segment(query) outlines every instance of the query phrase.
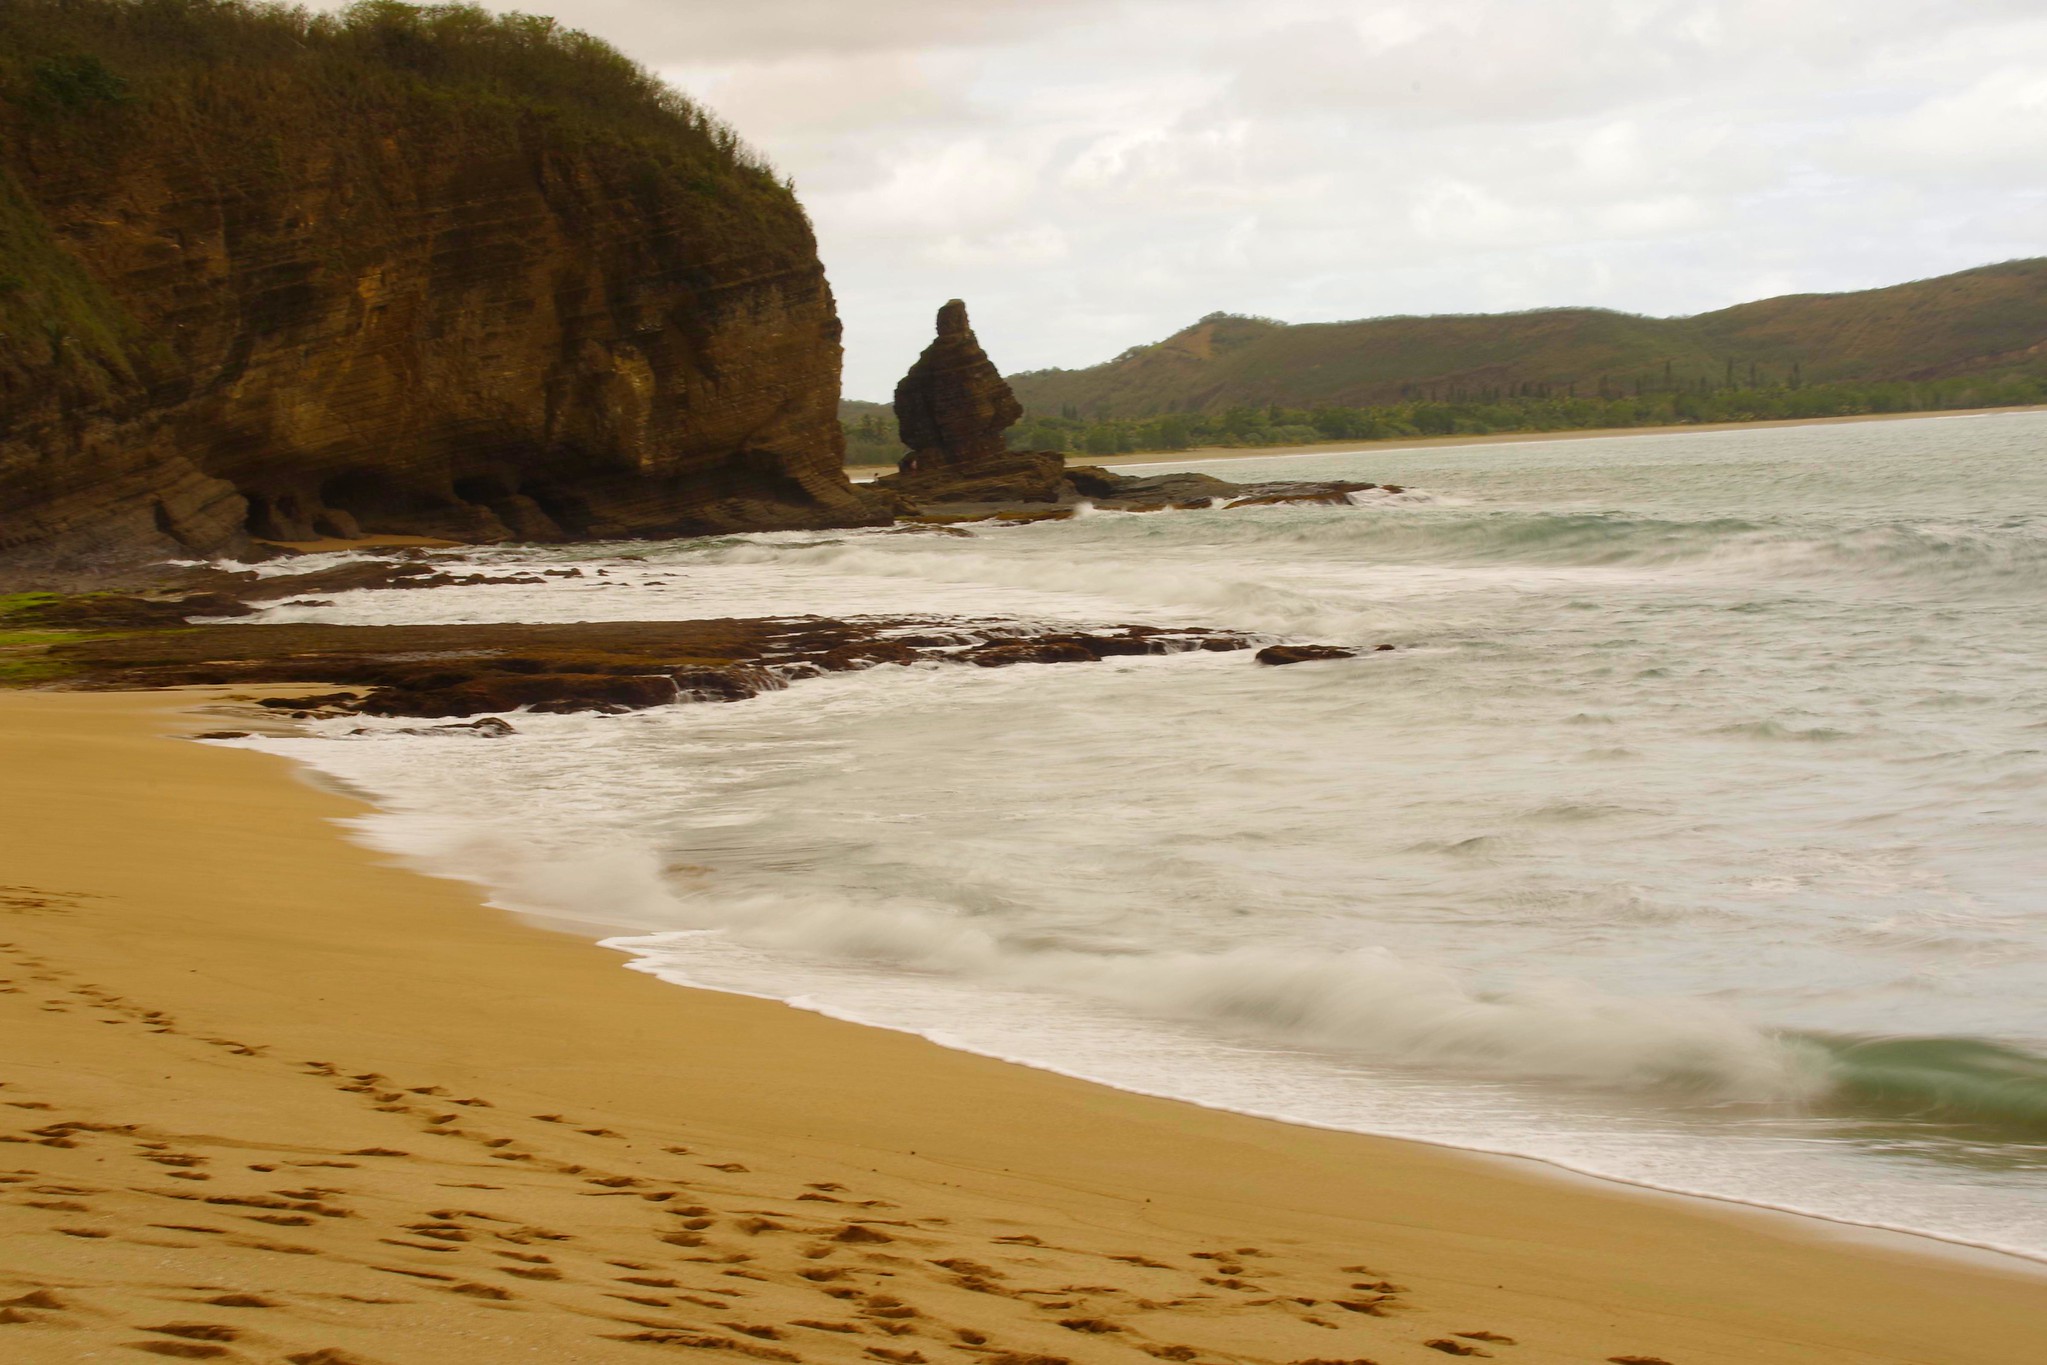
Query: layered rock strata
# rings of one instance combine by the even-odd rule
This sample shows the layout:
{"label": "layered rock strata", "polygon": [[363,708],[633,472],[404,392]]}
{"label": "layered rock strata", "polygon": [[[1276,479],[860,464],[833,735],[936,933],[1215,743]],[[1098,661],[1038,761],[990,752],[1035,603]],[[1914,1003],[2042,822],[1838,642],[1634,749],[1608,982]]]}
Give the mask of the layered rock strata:
{"label": "layered rock strata", "polygon": [[573,93],[485,97],[469,86],[363,64],[361,35],[306,32],[295,50],[260,63],[156,60],[116,23],[141,22],[134,6],[108,11],[107,98],[60,105],[0,80],[0,564],[58,566],[239,553],[256,537],[287,541],[401,532],[468,542],[634,537],[885,522],[885,505],[846,483],[838,422],[840,326],[807,220],[793,195],[722,132],[648,96],[625,113],[582,107]]}
{"label": "layered rock strata", "polygon": [[906,473],[945,467],[959,469],[1002,459],[1009,454],[1002,435],[1022,417],[1022,407],[982,348],[970,324],[965,303],[956,299],[948,301],[937,314],[935,338],[897,385],[893,398],[901,442],[910,449],[899,467]]}
{"label": "layered rock strata", "polygon": [[1023,410],[973,332],[963,300],[948,301],[937,314],[937,335],[895,388],[894,403],[900,439],[910,450],[899,463],[898,473],[875,480],[876,485],[909,504],[988,504],[1057,502],[1063,491],[1064,457],[1054,452],[1010,452],[1003,434],[1021,418]]}

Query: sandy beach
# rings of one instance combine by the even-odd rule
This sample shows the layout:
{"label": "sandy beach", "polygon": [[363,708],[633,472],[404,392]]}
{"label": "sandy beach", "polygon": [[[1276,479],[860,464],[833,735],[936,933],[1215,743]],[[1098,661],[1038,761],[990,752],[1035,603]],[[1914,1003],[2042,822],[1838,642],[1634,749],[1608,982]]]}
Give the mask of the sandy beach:
{"label": "sandy beach", "polygon": [[[2046,411],[2037,405],[1930,412],[1907,412],[1761,421],[1440,436],[1363,442],[1334,441],[1290,446],[1250,447],[1203,447],[1182,451],[1159,451],[1097,456],[1074,452],[1067,454],[1069,464],[1105,466],[1178,464],[1183,461],[1232,460],[1339,454],[1354,451],[1391,451],[1462,446],[1500,445],[1587,439],[1752,430]],[[894,465],[849,465],[849,472],[862,475],[888,472]]]}
{"label": "sandy beach", "polygon": [[168,1357],[329,1365],[688,1358],[1017,1365],[1144,1360],[1420,1364],[1451,1356],[1647,1365],[2022,1365],[2047,1341],[2047,1278],[2020,1262],[1565,1176],[1525,1163],[1290,1126],[1124,1094],[757,1000],[681,989],[626,970],[620,955],[485,906],[472,888],[391,867],[342,836],[358,803],[307,784],[283,760],[179,739],[225,723],[211,694],[0,694],[0,1037],[0,1358],[31,1363]]}

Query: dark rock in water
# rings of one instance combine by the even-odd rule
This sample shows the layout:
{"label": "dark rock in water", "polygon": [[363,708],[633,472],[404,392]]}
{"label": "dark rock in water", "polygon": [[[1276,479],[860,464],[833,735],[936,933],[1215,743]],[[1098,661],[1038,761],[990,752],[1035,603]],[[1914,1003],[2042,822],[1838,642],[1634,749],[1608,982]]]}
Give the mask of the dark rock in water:
{"label": "dark rock in water", "polygon": [[924,656],[924,651],[911,641],[899,639],[861,641],[828,649],[813,661],[824,672],[851,672],[886,664],[904,666],[915,663]]}
{"label": "dark rock in water", "polygon": [[1065,494],[1064,457],[1055,452],[1010,452],[1002,434],[1022,416],[1022,408],[972,332],[963,301],[951,300],[939,311],[936,337],[896,387],[894,399],[900,438],[910,449],[895,474],[876,479],[873,485],[882,495],[899,499],[899,511],[906,514],[923,504],[1055,503]]}
{"label": "dark rock in water", "polygon": [[1066,490],[1064,458],[1056,452],[1029,452],[1006,455],[968,466],[941,465],[885,476],[875,482],[919,506],[954,504],[1047,503],[1058,501]]}
{"label": "dark rock in water", "polygon": [[972,650],[965,656],[969,662],[982,667],[997,667],[1020,663],[1050,663],[1095,662],[1099,656],[1078,640],[1053,638],[1039,640],[995,643]]}
{"label": "dark rock in water", "polygon": [[1301,482],[1268,482],[1241,487],[1227,504],[1232,508],[1265,505],[1349,505],[1351,493],[1373,489],[1376,484],[1342,481]]}
{"label": "dark rock in water", "polygon": [[218,730],[199,733],[192,737],[199,740],[224,740],[251,737],[251,732],[239,730]]}
{"label": "dark rock in water", "polygon": [[546,713],[635,710],[678,700],[677,684],[668,674],[635,675],[569,671],[534,674],[516,674],[480,669],[466,676],[444,668],[438,672],[377,689],[361,700],[359,708],[363,714],[391,716],[460,717],[525,709]]}
{"label": "dark rock in water", "polygon": [[1276,645],[1260,649],[1255,657],[1259,664],[1278,666],[1314,661],[1357,658],[1357,651],[1331,646],[1301,645]]}
{"label": "dark rock in water", "polygon": [[398,717],[468,717],[525,709],[546,713],[589,711],[613,713],[682,702],[736,701],[785,687],[794,679],[892,664],[969,663],[984,667],[1050,662],[1084,662],[1118,655],[1249,649],[1246,637],[1220,630],[1132,625],[1088,630],[1049,630],[1007,622],[895,619],[772,619],[413,626],[342,626],[307,623],[205,626],[132,635],[87,635],[50,649],[48,657],[86,685],[128,687],[239,683],[354,685],[366,691],[271,699],[266,705],[295,716],[339,712]]}
{"label": "dark rock in water", "polygon": [[985,354],[971,328],[964,302],[956,299],[945,304],[937,316],[937,335],[897,386],[893,399],[901,441],[910,451],[899,464],[903,473],[969,466],[1002,459],[1009,454],[1002,434],[1022,417],[1023,410],[1000,373]]}
{"label": "dark rock in water", "polygon": [[1231,508],[1265,505],[1348,504],[1351,493],[1376,487],[1370,483],[1339,481],[1233,483],[1191,470],[1151,476],[1124,476],[1099,467],[1084,466],[1067,469],[1065,478],[1076,494],[1108,510],[1143,511],[1223,505]]}
{"label": "dark rock in water", "polygon": [[[517,733],[515,727],[500,717],[486,716],[473,721],[426,727],[405,727],[394,731],[384,732],[404,735],[473,738],[497,738],[506,737]],[[349,732],[355,735],[371,735],[378,732],[360,728]]]}
{"label": "dark rock in water", "polygon": [[949,524],[931,523],[922,523],[913,521],[890,528],[885,534],[934,534],[960,538],[972,538],[974,533],[961,527]]}
{"label": "dark rock in water", "polygon": [[741,665],[719,668],[688,669],[676,672],[671,678],[676,691],[675,700],[728,702],[744,700],[768,691],[777,691],[786,687],[786,682],[772,672],[756,665]]}
{"label": "dark rock in water", "polygon": [[1239,486],[1207,475],[1195,472],[1177,472],[1168,474],[1142,477],[1112,476],[1114,486],[1099,496],[1110,501],[1161,502],[1171,504],[1198,503],[1233,498],[1239,491]]}
{"label": "dark rock in water", "polygon": [[325,694],[292,698],[270,698],[259,701],[258,705],[272,709],[300,712],[329,707],[353,706],[359,698],[355,692],[334,692]]}
{"label": "dark rock in water", "polygon": [[1112,496],[1117,486],[1125,481],[1123,477],[1114,474],[1105,468],[1097,466],[1069,466],[1066,472],[1067,481],[1080,496],[1089,498]]}
{"label": "dark rock in water", "polygon": [[487,716],[465,724],[454,724],[432,728],[444,733],[455,734],[467,734],[483,738],[497,738],[506,737],[517,733],[514,726],[500,717]]}

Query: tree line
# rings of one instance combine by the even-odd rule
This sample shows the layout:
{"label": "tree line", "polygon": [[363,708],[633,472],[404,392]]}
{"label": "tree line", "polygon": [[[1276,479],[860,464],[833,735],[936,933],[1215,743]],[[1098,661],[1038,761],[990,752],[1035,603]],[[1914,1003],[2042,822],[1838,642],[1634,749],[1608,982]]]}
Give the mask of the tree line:
{"label": "tree line", "polygon": [[1007,434],[1010,448],[1090,455],[1178,451],[1204,446],[1278,446],[1328,442],[1778,420],[2029,405],[2047,402],[2047,376],[2015,374],[1908,381],[1761,385],[1756,387],[1676,388],[1624,393],[1605,383],[1581,396],[1573,386],[1521,386],[1525,391],[1498,390],[1441,397],[1421,395],[1382,405],[1293,408],[1278,404],[1233,406],[1210,412],[1156,414],[1139,418],[1087,418],[1070,404],[1057,415],[1030,414]]}

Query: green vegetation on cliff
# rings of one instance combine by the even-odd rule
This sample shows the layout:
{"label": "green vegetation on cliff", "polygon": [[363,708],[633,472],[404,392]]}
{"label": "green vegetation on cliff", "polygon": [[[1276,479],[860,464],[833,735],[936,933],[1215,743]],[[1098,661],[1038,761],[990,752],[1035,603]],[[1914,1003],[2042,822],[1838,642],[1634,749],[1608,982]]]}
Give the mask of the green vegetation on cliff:
{"label": "green vegetation on cliff", "polygon": [[808,219],[792,192],[725,124],[602,42],[542,17],[367,0],[330,15],[254,0],[0,0],[0,561],[84,566],[245,550],[250,537],[281,540],[403,532],[465,541],[595,539],[858,523],[886,515],[845,483],[836,421],[841,329]]}
{"label": "green vegetation on cliff", "polygon": [[1293,326],[1266,319],[1216,313],[1169,339],[1088,369],[1037,371],[1009,379],[1030,415],[1012,439],[1029,448],[1064,448],[1097,454],[1213,443],[1274,444],[1298,441],[1768,419],[2041,402],[2047,374],[2047,258],[2010,262],[1901,286],[1846,294],[1786,296],[1687,318],[1653,319],[1588,308],[1489,316],[1404,317]]}
{"label": "green vegetation on cliff", "polygon": [[[7,0],[0,4],[0,356],[47,349],[66,383],[81,399],[104,398],[119,383],[164,367],[137,323],[51,234],[22,182],[70,178],[72,166],[101,164],[136,144],[179,139],[231,110],[247,134],[228,150],[239,163],[213,167],[220,178],[256,185],[280,179],[295,150],[332,138],[337,117],[401,135],[407,125],[458,116],[480,133],[516,137],[520,121],[539,117],[563,140],[609,140],[652,155],[755,228],[789,219],[790,192],[728,126],[601,41],[542,16],[493,14],[473,4],[412,6],[396,0],[363,0],[334,15],[253,0]],[[374,178],[362,185],[366,204],[376,202]]]}
{"label": "green vegetation on cliff", "polygon": [[[86,125],[137,127],[204,114],[207,98],[255,79],[260,94],[301,103],[312,90],[348,95],[364,113],[405,97],[451,99],[475,106],[535,110],[606,136],[637,136],[699,160],[708,173],[746,172],[771,189],[775,179],[730,127],[600,40],[541,15],[494,14],[474,4],[410,5],[397,0],[361,0],[331,15],[258,0],[8,0],[0,9],[0,81],[15,136],[48,137]],[[264,135],[318,139],[332,131],[281,117]]]}

